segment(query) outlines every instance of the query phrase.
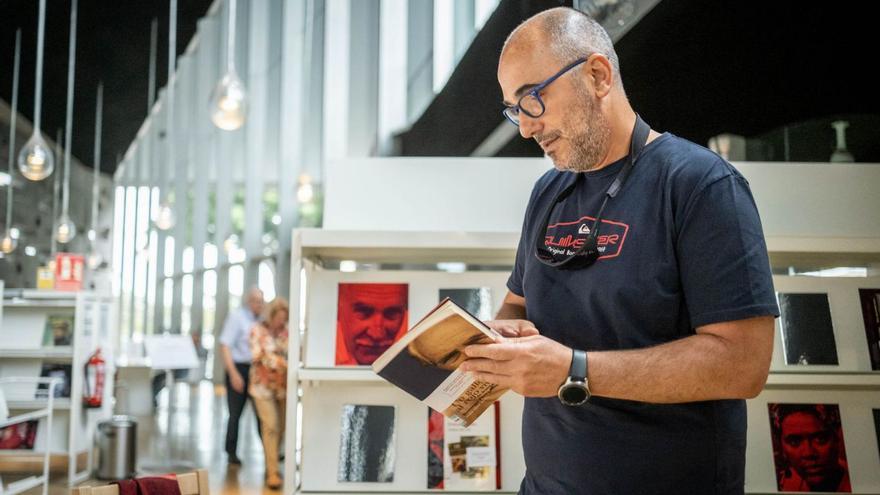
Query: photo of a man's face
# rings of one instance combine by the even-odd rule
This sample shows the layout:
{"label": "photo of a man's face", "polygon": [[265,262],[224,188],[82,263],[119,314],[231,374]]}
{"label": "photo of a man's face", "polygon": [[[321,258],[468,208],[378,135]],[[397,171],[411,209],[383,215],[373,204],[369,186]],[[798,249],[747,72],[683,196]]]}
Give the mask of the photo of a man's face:
{"label": "photo of a man's face", "polygon": [[822,404],[769,404],[778,484],[780,491],[818,492],[851,492],[845,451],[841,429],[838,405]]}
{"label": "photo of a man's face", "polygon": [[337,344],[336,365],[370,365],[398,339],[405,333],[408,327],[408,284],[364,284],[340,283],[339,291],[337,319],[338,335]]}

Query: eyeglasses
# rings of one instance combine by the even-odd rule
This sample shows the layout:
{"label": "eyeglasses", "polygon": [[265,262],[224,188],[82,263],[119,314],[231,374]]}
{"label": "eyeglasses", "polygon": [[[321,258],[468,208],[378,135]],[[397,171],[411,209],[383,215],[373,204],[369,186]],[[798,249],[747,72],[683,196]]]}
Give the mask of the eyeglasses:
{"label": "eyeglasses", "polygon": [[563,68],[559,72],[530,89],[527,93],[522,96],[515,105],[507,106],[502,112],[507,119],[515,125],[520,126],[520,112],[532,118],[537,118],[544,114],[545,110],[545,106],[541,98],[539,93],[545,88],[557,79],[575,67],[587,61],[589,56],[578,59]]}

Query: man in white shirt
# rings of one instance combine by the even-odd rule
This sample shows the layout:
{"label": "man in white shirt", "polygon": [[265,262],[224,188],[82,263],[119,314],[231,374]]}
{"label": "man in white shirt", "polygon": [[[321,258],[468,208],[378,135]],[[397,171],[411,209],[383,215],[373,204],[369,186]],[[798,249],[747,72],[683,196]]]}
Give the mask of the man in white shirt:
{"label": "man in white shirt", "polygon": [[[220,349],[226,372],[225,381],[229,414],[225,446],[229,463],[239,465],[241,461],[236,454],[237,448],[239,422],[245,403],[249,400],[248,391],[248,383],[251,358],[249,339],[251,328],[259,319],[263,310],[264,300],[262,291],[257,288],[251,288],[247,294],[245,304],[229,314],[226,320],[220,339]],[[259,419],[257,425],[259,431]]]}

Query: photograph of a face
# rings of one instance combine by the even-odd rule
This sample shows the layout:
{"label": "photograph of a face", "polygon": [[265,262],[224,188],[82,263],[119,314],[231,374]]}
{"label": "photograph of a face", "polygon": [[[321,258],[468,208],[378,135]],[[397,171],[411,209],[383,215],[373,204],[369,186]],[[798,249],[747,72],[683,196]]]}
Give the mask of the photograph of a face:
{"label": "photograph of a face", "polygon": [[378,482],[389,483],[394,481],[395,451],[395,406],[361,405],[344,405],[341,414],[341,430],[337,477],[338,482]]}
{"label": "photograph of a face", "polygon": [[790,365],[839,365],[835,341],[828,295],[823,293],[778,293],[777,297],[781,314],[779,320],[786,363]]}
{"label": "photograph of a face", "polygon": [[408,284],[348,283],[340,283],[338,287],[337,331],[335,364],[339,366],[352,365],[370,365],[396,341],[405,334],[408,328]]}
{"label": "photograph of a face", "polygon": [[772,403],[768,405],[777,484],[780,491],[797,492],[819,492],[852,493],[844,441],[839,406],[834,404],[792,404]]}

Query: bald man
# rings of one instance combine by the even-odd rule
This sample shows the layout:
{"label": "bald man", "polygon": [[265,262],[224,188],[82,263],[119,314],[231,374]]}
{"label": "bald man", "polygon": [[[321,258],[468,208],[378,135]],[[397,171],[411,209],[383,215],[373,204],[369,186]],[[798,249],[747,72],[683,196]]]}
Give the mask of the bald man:
{"label": "bald man", "polygon": [[523,138],[536,140],[555,166],[537,181],[528,204],[514,268],[508,282],[509,291],[492,327],[511,338],[506,342],[468,346],[462,367],[484,380],[506,386],[526,397],[523,415],[523,445],[527,469],[520,494],[743,494],[747,399],[761,392],[769,370],[777,308],[762,227],[748,184],[732,165],[709,150],[669,133],[656,133],[636,115],[626,96],[614,47],[606,32],[591,18],[573,9],[559,8],[540,13],[519,26],[506,41],[496,73],[503,93],[506,117],[518,126]]}
{"label": "bald man", "polygon": [[[241,415],[247,401],[252,400],[247,392],[252,358],[249,341],[251,329],[261,316],[264,304],[264,294],[259,288],[254,287],[247,292],[245,302],[242,306],[227,316],[220,339],[220,350],[226,372],[225,382],[229,415],[227,427],[225,447],[228,457],[228,464],[241,465],[241,460],[237,455],[238,429]],[[260,428],[258,417],[256,427]]]}

